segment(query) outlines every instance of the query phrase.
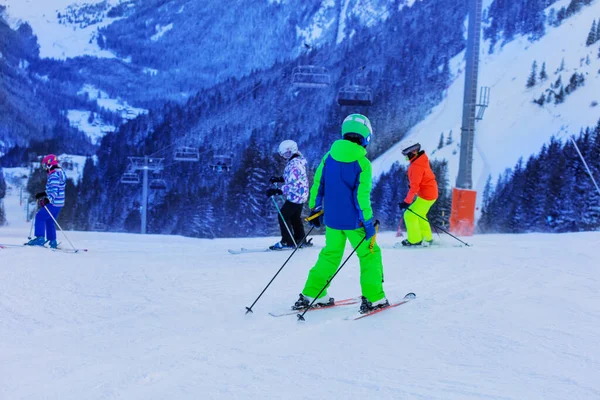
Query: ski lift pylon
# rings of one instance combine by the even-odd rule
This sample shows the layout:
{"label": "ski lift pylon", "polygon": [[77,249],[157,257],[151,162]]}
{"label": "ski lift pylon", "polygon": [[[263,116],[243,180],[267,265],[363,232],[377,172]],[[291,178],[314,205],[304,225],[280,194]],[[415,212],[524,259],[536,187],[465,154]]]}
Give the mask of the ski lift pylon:
{"label": "ski lift pylon", "polygon": [[349,86],[344,86],[339,89],[338,96],[337,100],[339,105],[344,106],[371,106],[373,101],[373,96],[371,88],[367,86],[351,85],[347,85]]}
{"label": "ski lift pylon", "polygon": [[298,66],[293,69],[292,74],[292,84],[297,87],[314,88],[324,88],[329,86],[331,81],[330,75],[328,71],[325,67],[310,65],[303,66]]}

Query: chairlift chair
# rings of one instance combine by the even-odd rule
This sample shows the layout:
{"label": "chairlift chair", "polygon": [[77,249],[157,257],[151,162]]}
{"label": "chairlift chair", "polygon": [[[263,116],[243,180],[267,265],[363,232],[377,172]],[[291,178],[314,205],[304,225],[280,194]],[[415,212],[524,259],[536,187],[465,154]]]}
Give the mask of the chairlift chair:
{"label": "chairlift chair", "polygon": [[140,182],[139,174],[131,172],[127,172],[122,175],[121,179],[121,183],[128,184],[139,184]]}
{"label": "chairlift chair", "polygon": [[163,179],[152,179],[149,184],[150,189],[161,190],[165,190],[167,189],[167,185],[165,180]]}
{"label": "chairlift chair", "polygon": [[373,101],[373,96],[371,88],[366,86],[352,85],[341,87],[338,93],[337,101],[340,106],[371,106]]}
{"label": "chairlift chair", "polygon": [[329,86],[331,81],[330,75],[327,69],[323,67],[311,65],[304,66],[299,66],[294,68],[292,72],[292,84],[297,87],[314,88],[324,88]]}
{"label": "chairlift chair", "polygon": [[178,161],[195,162],[199,162],[199,154],[198,150],[192,147],[180,147],[175,150],[174,155],[174,160]]}
{"label": "chairlift chair", "polygon": [[98,222],[97,222],[92,226],[92,230],[95,231],[106,231],[107,229],[107,228],[106,224]]}
{"label": "chairlift chair", "polygon": [[231,170],[232,164],[232,157],[220,155],[216,155],[218,156],[214,156],[212,164],[210,164],[211,169],[216,172],[227,172]]}

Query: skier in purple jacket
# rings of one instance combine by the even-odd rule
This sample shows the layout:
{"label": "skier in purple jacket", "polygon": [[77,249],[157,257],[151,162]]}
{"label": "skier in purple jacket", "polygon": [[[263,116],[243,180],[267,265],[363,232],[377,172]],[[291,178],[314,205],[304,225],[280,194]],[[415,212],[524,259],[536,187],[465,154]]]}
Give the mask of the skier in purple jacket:
{"label": "skier in purple jacket", "polygon": [[[286,201],[281,208],[281,213],[278,217],[282,239],[274,245],[269,247],[272,250],[277,250],[290,249],[294,248],[294,243],[299,244],[305,236],[304,226],[301,215],[304,203],[307,201],[309,193],[308,179],[306,169],[307,161],[299,150],[297,144],[292,140],[285,140],[279,146],[279,151],[280,156],[287,160],[283,175],[269,179],[271,183],[282,183],[281,188],[271,188],[267,190],[267,196],[284,196]],[[308,246],[312,245],[309,241],[302,246]]]}

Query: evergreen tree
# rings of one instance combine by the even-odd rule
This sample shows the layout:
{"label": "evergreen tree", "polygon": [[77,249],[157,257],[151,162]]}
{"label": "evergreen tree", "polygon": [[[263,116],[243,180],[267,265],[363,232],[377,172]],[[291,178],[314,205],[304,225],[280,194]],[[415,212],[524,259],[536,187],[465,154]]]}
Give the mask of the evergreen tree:
{"label": "evergreen tree", "polygon": [[527,81],[526,86],[528,88],[530,88],[536,85],[537,67],[537,61],[534,61],[532,65],[532,67],[530,75]]}
{"label": "evergreen tree", "polygon": [[532,101],[535,103],[539,105],[539,106],[543,106],[545,104],[546,98],[544,93],[542,93],[538,99]]}
{"label": "evergreen tree", "polygon": [[561,85],[560,89],[558,94],[555,95],[555,100],[554,98],[555,104],[559,104],[564,102],[565,96],[565,91],[563,86]]}
{"label": "evergreen tree", "polygon": [[546,70],[546,62],[543,62],[539,76],[540,81],[543,81],[547,80],[548,76]]}
{"label": "evergreen tree", "polygon": [[440,139],[438,144],[437,149],[442,149],[444,145],[444,133],[442,132],[440,136]]}
{"label": "evergreen tree", "polygon": [[592,45],[598,40],[597,35],[597,27],[596,20],[594,20],[590,29],[586,42],[586,46],[588,46]]}
{"label": "evergreen tree", "polygon": [[6,222],[6,217],[4,209],[3,200],[6,194],[6,184],[3,172],[3,170],[0,166],[0,226],[3,226]]}
{"label": "evergreen tree", "polygon": [[452,132],[452,130],[450,130],[446,141],[446,145],[449,145],[453,143]]}

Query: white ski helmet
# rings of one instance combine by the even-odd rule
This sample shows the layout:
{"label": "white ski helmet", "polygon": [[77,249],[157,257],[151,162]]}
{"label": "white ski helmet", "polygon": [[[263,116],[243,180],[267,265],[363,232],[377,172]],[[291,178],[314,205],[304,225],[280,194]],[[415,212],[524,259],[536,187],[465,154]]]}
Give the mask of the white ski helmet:
{"label": "white ski helmet", "polygon": [[294,154],[298,153],[298,146],[296,142],[292,140],[285,140],[279,144],[278,152],[283,158],[287,159],[291,158]]}
{"label": "white ski helmet", "polygon": [[404,143],[402,153],[404,156],[408,156],[411,153],[415,152],[419,152],[421,149],[421,144],[413,140],[408,140],[408,141]]}

